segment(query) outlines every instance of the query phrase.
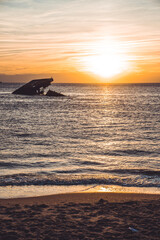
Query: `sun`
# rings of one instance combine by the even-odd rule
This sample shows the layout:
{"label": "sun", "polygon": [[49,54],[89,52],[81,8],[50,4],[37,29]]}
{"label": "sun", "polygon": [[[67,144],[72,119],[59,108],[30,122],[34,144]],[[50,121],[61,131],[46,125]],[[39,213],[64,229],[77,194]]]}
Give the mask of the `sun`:
{"label": "sun", "polygon": [[129,69],[129,64],[128,57],[123,48],[120,44],[112,42],[103,42],[95,44],[92,49],[91,47],[89,54],[87,55],[89,56],[84,56],[81,60],[83,67],[84,70],[93,74],[95,74],[103,78],[111,78],[119,74],[123,73]]}
{"label": "sun", "polygon": [[89,56],[85,58],[84,62],[86,66],[86,70],[100,76],[101,77],[106,78],[110,78],[127,70],[128,66],[127,61],[126,61],[124,56],[116,54],[116,53],[104,54],[93,56]]}
{"label": "sun", "polygon": [[127,66],[126,61],[123,60],[121,56],[119,56],[116,54],[103,54],[105,55],[100,55],[89,57],[86,60],[86,64],[88,71],[89,71],[100,76],[104,78],[109,78],[121,73],[127,69]]}

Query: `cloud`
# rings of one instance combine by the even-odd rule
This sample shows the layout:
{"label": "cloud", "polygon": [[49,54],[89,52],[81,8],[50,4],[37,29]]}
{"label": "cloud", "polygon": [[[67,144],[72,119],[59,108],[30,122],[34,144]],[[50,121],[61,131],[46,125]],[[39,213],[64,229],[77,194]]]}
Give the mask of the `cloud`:
{"label": "cloud", "polygon": [[[63,62],[61,68],[73,63],[73,58],[82,56],[89,54],[93,51],[94,42],[103,42],[109,38],[121,42],[121,48],[133,54],[133,59],[136,54],[147,61],[158,61],[160,54],[155,52],[155,48],[159,49],[159,45],[158,41],[160,37],[159,28],[160,30],[160,8],[159,1],[143,0],[139,1],[125,0],[78,0],[58,0],[60,1],[52,0],[10,0],[0,1],[0,48],[1,58],[0,62],[3,66],[4,71],[8,71],[7,69],[12,66],[12,63],[21,60],[29,68],[28,62],[30,57],[33,59],[32,64],[40,61],[45,63],[50,61],[50,64],[57,67],[57,62]],[[8,60],[8,67],[5,66]]]}

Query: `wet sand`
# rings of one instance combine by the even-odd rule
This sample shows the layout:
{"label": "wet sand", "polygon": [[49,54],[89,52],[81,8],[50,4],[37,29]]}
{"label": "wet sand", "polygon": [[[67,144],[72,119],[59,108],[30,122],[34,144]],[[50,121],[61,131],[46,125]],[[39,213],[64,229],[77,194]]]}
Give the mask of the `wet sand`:
{"label": "wet sand", "polygon": [[50,240],[61,239],[65,240],[70,239],[94,239],[98,240],[103,239],[141,239],[145,240],[160,239],[160,230],[159,226],[160,222],[160,195],[148,194],[122,193],[81,193],[63,194],[48,196],[30,198],[8,199],[0,199],[0,240],[29,239]]}

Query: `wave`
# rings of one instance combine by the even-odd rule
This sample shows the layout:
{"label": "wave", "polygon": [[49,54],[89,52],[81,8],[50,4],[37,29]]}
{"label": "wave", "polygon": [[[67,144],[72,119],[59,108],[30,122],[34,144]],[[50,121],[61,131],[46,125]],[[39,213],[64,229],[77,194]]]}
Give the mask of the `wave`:
{"label": "wave", "polygon": [[141,156],[146,156],[154,154],[157,154],[158,156],[159,152],[148,151],[147,149],[147,151],[134,149],[128,149],[126,150],[118,150],[109,152],[105,152],[104,155],[113,156],[135,156],[139,157],[137,156],[143,157]]}
{"label": "wave", "polygon": [[0,161],[0,168],[6,168],[10,169],[17,168],[37,168],[44,167],[48,167],[53,164],[56,164],[56,162],[45,162],[41,161],[29,163],[25,162],[24,163],[20,162],[10,162]]}
{"label": "wave", "polygon": [[159,170],[155,170],[141,169],[114,169],[112,170],[103,170],[103,172],[110,173],[126,174],[141,175],[153,176],[157,176],[160,177],[160,172]]}
{"label": "wave", "polygon": [[[41,172],[40,174],[18,174],[1,176],[0,179],[0,186],[27,186],[31,185],[40,186],[56,186],[87,185],[115,185],[133,187],[160,187],[160,178],[156,176],[160,176],[160,172],[156,172],[150,177],[144,175],[131,175],[126,176],[106,175],[73,175],[71,178],[71,175],[67,175],[46,174]],[[149,172],[150,176],[153,174]]]}
{"label": "wave", "polygon": [[110,174],[129,175],[143,175],[147,176],[160,177],[160,171],[156,170],[140,169],[114,169],[110,170],[106,169],[102,170],[104,169],[100,169],[85,168],[85,169],[81,170],[83,169],[67,170],[55,170],[54,172],[59,174],[59,173],[63,174],[78,173],[82,173],[86,171],[89,172],[99,172],[101,174],[107,173]]}

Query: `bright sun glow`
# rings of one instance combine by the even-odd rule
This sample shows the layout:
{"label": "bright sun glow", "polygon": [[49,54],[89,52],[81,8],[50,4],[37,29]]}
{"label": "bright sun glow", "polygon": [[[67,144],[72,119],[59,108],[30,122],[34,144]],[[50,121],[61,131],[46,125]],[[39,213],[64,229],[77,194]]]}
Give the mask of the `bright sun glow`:
{"label": "bright sun glow", "polygon": [[90,49],[90,54],[89,56],[85,56],[82,60],[85,71],[87,71],[100,76],[101,77],[106,78],[110,78],[115,76],[124,72],[129,69],[129,64],[125,50],[121,44],[113,41],[102,41],[104,42],[95,43]]}
{"label": "bright sun glow", "polygon": [[126,70],[127,70],[128,65],[126,60],[125,59],[125,58],[120,55],[113,53],[114,54],[109,53],[111,54],[105,54],[93,56],[86,57],[85,60],[86,70],[87,70],[102,77],[107,78],[112,77],[125,71]]}

